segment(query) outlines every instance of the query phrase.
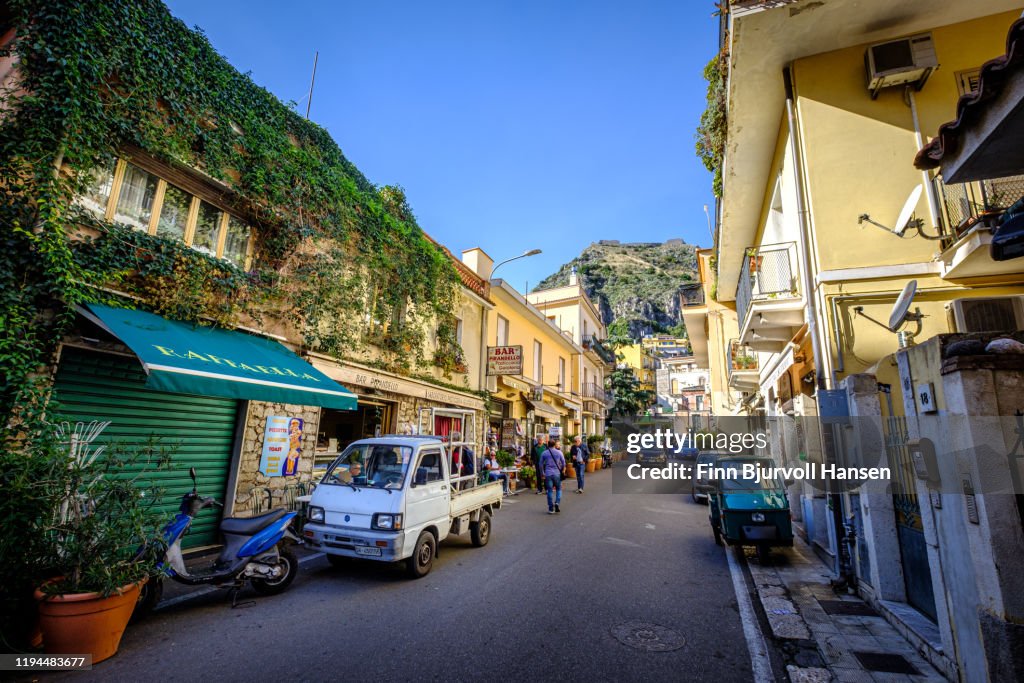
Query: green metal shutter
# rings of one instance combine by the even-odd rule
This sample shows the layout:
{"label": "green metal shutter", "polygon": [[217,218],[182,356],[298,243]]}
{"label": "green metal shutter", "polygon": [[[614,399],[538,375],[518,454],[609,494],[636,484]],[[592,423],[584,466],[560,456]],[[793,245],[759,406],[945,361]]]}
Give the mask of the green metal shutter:
{"label": "green metal shutter", "polygon": [[[196,469],[200,495],[212,496],[223,503],[234,441],[238,402],[232,399],[165,393],[145,388],[145,374],[137,359],[67,347],[63,351],[55,382],[55,398],[59,402],[58,419],[73,422],[110,421],[111,423],[95,442],[108,444],[107,448],[141,449],[154,443],[170,452],[171,464],[151,477],[162,490],[157,507],[168,522],[178,510],[181,496],[193,487],[187,472],[193,465]],[[183,540],[183,547],[194,547],[216,543],[220,508],[205,509],[194,522],[189,533]]]}

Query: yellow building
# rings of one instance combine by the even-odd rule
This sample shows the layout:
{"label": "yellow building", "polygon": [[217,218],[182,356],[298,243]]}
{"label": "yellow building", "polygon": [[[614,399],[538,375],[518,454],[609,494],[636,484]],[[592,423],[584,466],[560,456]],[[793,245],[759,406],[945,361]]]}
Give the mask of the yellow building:
{"label": "yellow building", "polygon": [[[821,408],[848,399],[846,377],[861,374],[860,389],[878,387],[873,406],[886,418],[885,447],[897,470],[913,471],[908,458],[906,427],[896,428],[906,407],[893,354],[900,348],[948,332],[1014,331],[1024,328],[1024,260],[994,261],[988,251],[996,216],[1024,194],[1024,177],[952,184],[912,166],[925,135],[956,116],[956,99],[977,89],[980,66],[1005,51],[1007,30],[1021,14],[1021,3],[1002,0],[978,3],[943,0],[899,3],[898,14],[888,0],[824,3],[731,1],[723,30],[728,121],[722,195],[717,218],[715,278],[718,302],[736,307],[736,329],[734,338],[715,340],[714,325],[708,325],[708,347],[727,344],[729,388],[743,392],[742,410],[766,417],[775,430],[772,453],[782,464],[831,457],[815,441],[810,420],[787,433],[793,418],[817,416]],[[861,593],[881,610],[884,601],[904,603],[937,625],[939,638],[926,642],[930,660],[950,672],[958,653],[944,595],[962,586],[946,587],[935,549],[940,544],[930,520],[929,499],[910,481],[894,513],[892,491],[854,496],[820,492],[798,483],[793,489],[793,515],[811,545],[832,562],[835,571],[856,572]],[[843,567],[839,551],[844,515],[861,516],[870,527],[861,565]],[[872,563],[886,568],[887,576],[864,569]]]}
{"label": "yellow building", "polygon": [[[490,297],[495,307],[488,311],[486,346],[522,346],[522,373],[487,377],[487,384],[494,406],[491,423],[493,429],[500,421],[504,428],[497,434],[504,446],[522,443],[536,435],[559,433],[564,437],[581,433],[583,422],[583,408],[580,391],[581,373],[574,370],[586,350],[575,342],[571,333],[564,331],[503,279],[490,280]],[[478,277],[489,278],[494,261],[478,247],[463,252],[463,261]]]}
{"label": "yellow building", "polygon": [[583,354],[574,357],[573,372],[578,381],[578,396],[582,402],[582,433],[587,435],[604,434],[607,415],[612,403],[610,394],[605,389],[605,378],[609,370],[614,367],[615,355],[604,344],[607,333],[599,311],[592,303],[573,272],[567,285],[533,292],[526,294],[527,301],[541,311],[545,317],[571,336],[574,342],[584,350]]}
{"label": "yellow building", "polygon": [[[732,388],[759,394],[768,414],[795,399],[811,405],[815,388],[834,387],[845,375],[871,370],[887,381],[895,378],[894,367],[878,363],[910,340],[906,331],[922,340],[936,334],[1006,323],[1016,330],[1024,320],[1018,296],[1024,293],[1024,268],[1016,261],[996,263],[987,255],[990,234],[981,216],[1009,205],[1023,194],[1024,183],[1016,178],[948,186],[939,178],[926,178],[912,167],[917,131],[934,129],[952,117],[956,97],[970,87],[979,66],[1002,52],[1007,27],[1019,16],[1019,8],[998,15],[991,12],[1014,3],[996,2],[977,9],[960,3],[922,4],[919,12],[872,34],[870,43],[855,39],[856,31],[846,31],[838,42],[827,27],[866,25],[872,16],[881,17],[891,5],[880,0],[855,9],[852,5],[817,12],[805,31],[783,11],[748,7],[733,10],[729,50],[735,67],[729,81],[729,141],[718,235],[718,298],[735,302],[738,322],[737,352],[741,357],[758,356],[759,373],[733,374]],[[865,53],[879,45],[910,36],[940,60],[942,68],[923,75],[920,90],[894,86],[871,93],[865,84]],[[886,328],[898,296],[908,286],[917,288],[909,314],[919,320],[901,325],[901,336]],[[920,228],[893,225],[910,196],[913,215],[922,222]]]}
{"label": "yellow building", "polygon": [[732,359],[736,355],[734,341],[738,336],[735,308],[733,302],[721,302],[715,299],[714,249],[698,249],[697,254],[698,273],[701,286],[701,296],[687,301],[682,308],[682,315],[693,356],[698,365],[709,369],[710,414],[712,418],[736,413],[742,405],[742,395],[730,386],[730,379],[734,373],[757,373],[756,360],[753,368],[747,368],[745,363],[734,363]]}
{"label": "yellow building", "polygon": [[642,346],[658,358],[671,357],[688,354],[690,350],[688,338],[682,337],[675,337],[668,335],[651,335],[653,336],[644,337],[641,341]]}
{"label": "yellow building", "polygon": [[658,360],[653,351],[643,346],[642,342],[620,347],[617,351],[620,366],[624,365],[632,368],[639,382],[639,389],[652,392],[652,396],[656,391],[656,372],[658,365]]}

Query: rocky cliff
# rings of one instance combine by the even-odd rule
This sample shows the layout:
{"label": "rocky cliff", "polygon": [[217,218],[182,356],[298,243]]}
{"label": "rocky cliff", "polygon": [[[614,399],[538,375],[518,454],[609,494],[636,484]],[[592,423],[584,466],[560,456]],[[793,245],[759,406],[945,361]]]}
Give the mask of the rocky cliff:
{"label": "rocky cliff", "polygon": [[695,247],[676,238],[663,243],[626,243],[615,240],[604,240],[593,243],[580,254],[541,282],[534,291],[567,284],[574,266],[582,285],[601,312],[606,324],[616,323],[618,329],[626,328],[631,337],[636,338],[655,333],[681,330],[681,297],[699,287],[696,265]]}

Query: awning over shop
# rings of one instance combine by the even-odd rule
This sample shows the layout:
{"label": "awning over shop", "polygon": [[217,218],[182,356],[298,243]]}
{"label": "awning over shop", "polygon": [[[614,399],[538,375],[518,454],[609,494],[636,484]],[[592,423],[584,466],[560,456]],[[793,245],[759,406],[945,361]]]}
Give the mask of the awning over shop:
{"label": "awning over shop", "polygon": [[280,343],[250,334],[213,327],[203,327],[172,320],[144,311],[90,304],[82,313],[125,343],[140,359],[147,374],[146,388],[168,392],[319,406],[352,411],[357,405],[356,395],[322,373]]}
{"label": "awning over shop", "polygon": [[534,411],[538,416],[542,416],[554,421],[558,421],[561,419],[562,415],[550,405],[541,401],[533,401],[523,398],[524,402],[529,410]]}

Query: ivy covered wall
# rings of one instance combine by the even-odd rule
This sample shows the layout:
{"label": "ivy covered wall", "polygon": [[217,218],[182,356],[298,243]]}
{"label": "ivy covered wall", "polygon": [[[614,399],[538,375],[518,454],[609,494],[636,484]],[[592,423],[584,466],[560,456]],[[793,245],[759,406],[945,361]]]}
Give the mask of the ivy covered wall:
{"label": "ivy covered wall", "polygon": [[[422,365],[453,366],[443,353],[458,353],[450,318],[458,293],[458,279],[449,257],[422,233],[400,187],[375,187],[351,164],[325,130],[298,114],[221,58],[203,34],[189,29],[156,0],[12,0],[0,16],[0,33],[6,31],[0,59],[16,67],[0,93],[0,408],[7,420],[14,410],[22,426],[31,426],[30,408],[45,394],[45,368],[60,337],[73,321],[74,304],[110,298],[109,289],[133,295],[135,304],[120,298],[117,305],[138,305],[173,318],[220,324],[252,323],[294,330],[294,341],[324,353],[345,357],[365,346],[367,320],[382,321],[382,333],[372,340],[381,366],[408,373]],[[228,187],[223,200],[255,226],[255,260],[246,272],[176,242],[87,217],[73,203],[91,170],[133,150],[179,168],[193,169]]]}

